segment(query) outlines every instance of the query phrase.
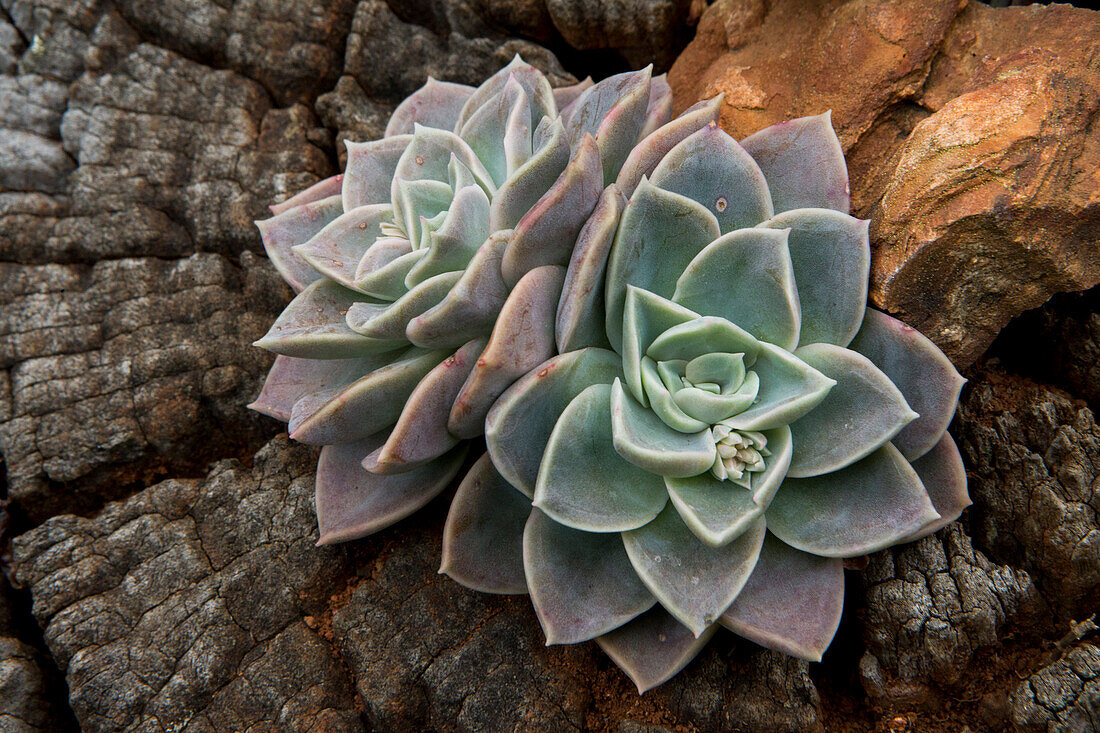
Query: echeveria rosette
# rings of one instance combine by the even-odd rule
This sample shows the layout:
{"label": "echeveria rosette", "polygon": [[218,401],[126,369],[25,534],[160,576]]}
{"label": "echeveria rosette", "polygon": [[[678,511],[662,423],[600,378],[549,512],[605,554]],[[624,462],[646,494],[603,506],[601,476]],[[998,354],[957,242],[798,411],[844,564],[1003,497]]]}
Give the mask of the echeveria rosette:
{"label": "echeveria rosette", "polygon": [[827,114],[781,123],[737,143],[714,124],[683,125],[690,111],[651,134],[631,154],[614,185],[608,186],[578,239],[557,311],[556,334],[560,353],[517,381],[496,403],[486,419],[489,455],[459,488],[445,533],[443,570],[467,585],[494,592],[529,592],[550,644],[596,640],[643,690],[665,681],[690,661],[720,624],[762,645],[810,660],[819,660],[839,624],[843,597],[842,561],[929,534],[957,517],[969,502],[961,459],[947,431],[964,381],[939,349],[916,331],[866,305],[870,258],[867,222],[849,216],[847,167]]}
{"label": "echeveria rosette", "polygon": [[279,355],[253,408],[287,422],[292,439],[323,447],[317,472],[316,499],[321,544],[362,537],[407,516],[442,491],[462,467],[469,440],[483,434],[485,415],[494,401],[514,380],[555,353],[554,317],[577,234],[596,205],[607,178],[614,178],[638,140],[670,120],[672,94],[665,80],[644,70],[555,90],[538,70],[518,58],[478,88],[432,80],[396,108],[381,140],[347,144],[347,170],[272,208],[273,218],[258,223],[268,255],[280,273],[298,293],[258,345]]}

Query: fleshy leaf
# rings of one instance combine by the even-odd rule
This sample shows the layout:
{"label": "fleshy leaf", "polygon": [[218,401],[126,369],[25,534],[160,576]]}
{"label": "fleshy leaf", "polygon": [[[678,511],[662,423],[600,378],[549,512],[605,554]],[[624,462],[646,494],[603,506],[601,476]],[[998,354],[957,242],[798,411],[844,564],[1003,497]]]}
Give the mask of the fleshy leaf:
{"label": "fleshy leaf", "polygon": [[367,374],[342,390],[334,393],[321,392],[304,397],[295,404],[288,428],[292,439],[312,445],[324,445],[353,442],[382,430],[396,421],[406,400],[420,380],[449,355],[446,351],[426,351],[412,348],[393,362]]}
{"label": "fleshy leaf", "polygon": [[483,433],[485,418],[492,404],[514,381],[554,354],[553,314],[560,295],[566,269],[556,266],[545,266],[531,270],[520,280],[501,308],[487,345],[455,401],[447,428],[459,438],[473,438]]}
{"label": "fleshy leaf", "polygon": [[346,142],[347,159],[342,189],[343,210],[348,211],[366,205],[390,202],[391,184],[398,161],[412,140],[412,135],[400,135],[366,143]]}
{"label": "fleshy leaf", "polygon": [[534,495],[534,505],[554,520],[572,528],[589,532],[616,532],[641,527],[658,515],[669,498],[660,476],[641,469],[621,458],[614,447],[612,437],[611,386],[598,384],[587,388],[571,401],[558,419],[549,439],[539,472]]}
{"label": "fleshy leaf", "polygon": [[628,285],[633,285],[665,298],[673,296],[677,279],[694,257],[719,235],[718,223],[712,214],[698,203],[681,195],[661,190],[643,180],[626,205],[609,259],[606,283],[606,326],[609,339],[616,350],[621,350],[624,302]]}
{"label": "fleshy leaf", "polygon": [[652,607],[656,600],[634,572],[619,535],[614,533],[590,533],[572,529],[549,518],[535,508],[528,519],[523,538],[524,567],[531,600],[549,644],[576,643],[594,638],[617,628]]}
{"label": "fleshy leaf", "polygon": [[777,537],[795,548],[823,557],[852,557],[876,551],[900,542],[938,518],[928,495],[915,471],[895,447],[889,442],[869,456],[845,469],[811,478],[786,478],[766,512],[768,527]]}
{"label": "fleshy leaf", "polygon": [[716,547],[724,545],[736,538],[758,517],[762,515],[772,497],[784,478],[791,454],[789,430],[785,427],[766,432],[771,455],[766,459],[766,470],[752,475],[752,492],[728,481],[720,481],[708,471],[696,476],[685,478],[664,477],[672,503],[689,529],[704,543]]}
{"label": "fleshy leaf", "polygon": [[[645,353],[655,361],[679,360],[690,361],[700,356],[713,353],[744,353],[746,365],[754,365],[763,350],[776,351],[775,347],[764,345],[746,331],[722,318],[701,316],[688,321],[669,327],[652,341]],[[695,313],[680,306],[672,304],[686,313]]]}
{"label": "fleshy leaf", "polygon": [[319,360],[277,356],[266,378],[259,396],[247,407],[284,422],[289,421],[294,404],[302,397],[313,391],[335,389],[349,384],[359,377],[393,360],[392,354],[374,354],[361,358]]}
{"label": "fleshy leaf", "polygon": [[660,162],[671,149],[689,136],[710,124],[717,122],[723,95],[699,102],[688,109],[675,119],[660,127],[640,141],[630,153],[615,181],[626,197],[631,196],[643,177],[650,176]]}
{"label": "fleshy leaf", "polygon": [[799,208],[828,208],[847,214],[849,210],[849,185],[848,172],[842,148],[831,123],[831,111],[819,115],[789,120],[767,127],[742,140],[741,145],[753,157],[765,175],[776,213]]}
{"label": "fleshy leaf", "polygon": [[608,384],[621,375],[621,362],[617,355],[607,350],[590,348],[556,356],[531,370],[505,391],[493,406],[486,418],[486,440],[489,453],[501,474],[516,488],[529,497],[533,497],[540,464],[552,431],[559,417],[571,401],[586,388],[594,384]]}
{"label": "fleshy leaf", "polygon": [[651,78],[650,85],[650,94],[643,126],[636,139],[643,139],[670,121],[672,112],[673,104],[673,95],[672,90],[667,80],[667,74],[662,74]]}
{"label": "fleshy leaf", "polygon": [[426,234],[432,230],[425,227],[425,223],[448,209],[455,193],[447,183],[430,179],[407,181],[396,177],[393,182],[393,213],[396,223],[402,227],[414,250],[419,249],[426,243]]}
{"label": "fleshy leaf", "polygon": [[558,350],[562,353],[590,346],[609,347],[604,328],[604,278],[608,257],[626,200],[613,183],[605,189],[591,215],[578,235],[569,264],[556,317],[556,339]]}
{"label": "fleshy leaf", "polygon": [[277,204],[273,204],[268,207],[273,215],[277,215],[292,208],[306,204],[341,195],[344,174],[337,174],[316,183],[302,191]]}
{"label": "fleshy leaf", "polygon": [[835,385],[835,381],[786,351],[761,341],[759,354],[752,367],[760,379],[760,389],[754,406],[726,421],[730,427],[740,430],[766,430],[789,424],[816,408]]}
{"label": "fleshy leaf", "polygon": [[628,286],[624,306],[624,326],[621,351],[626,383],[635,399],[645,407],[649,405],[642,383],[641,362],[655,340],[670,329],[698,318],[698,314],[666,299],[634,286]]}
{"label": "fleshy leaf", "polygon": [[322,449],[316,476],[316,508],[320,535],[318,546],[361,538],[385,528],[416,511],[446,488],[461,467],[467,448],[462,445],[439,459],[412,471],[396,476],[379,476],[366,472],[360,464],[364,456],[374,450],[386,438],[384,433],[357,442],[338,445],[327,445]]}
{"label": "fleshy leaf", "polygon": [[586,137],[580,143],[572,159],[556,182],[519,221],[507,246],[502,264],[502,273],[507,284],[512,285],[536,267],[547,265],[567,265],[578,235],[599,199],[602,189],[599,156],[595,143],[590,137]]}
{"label": "fleshy leaf", "polygon": [[790,350],[797,345],[800,331],[801,313],[792,265],[787,246],[787,231],[749,228],[731,232],[712,242],[695,257],[680,276],[672,300],[703,315],[721,317],[752,333],[756,338]]}
{"label": "fleshy leaf", "polygon": [[468,343],[433,368],[416,386],[408,398],[394,427],[385,443],[364,460],[364,468],[377,474],[391,474],[404,472],[435,459],[457,444],[458,439],[447,431],[446,426],[452,404],[474,363],[484,346],[484,341],[476,340]]}
{"label": "fleshy leaf", "polygon": [[586,77],[585,79],[575,84],[553,89],[553,94],[558,110],[562,110],[574,101],[580,94],[593,85],[593,81],[591,77]]}
{"label": "fleshy leaf", "polygon": [[298,293],[322,277],[291,249],[306,242],[342,214],[343,210],[339,196],[334,196],[285,210],[271,218],[255,222],[260,234],[268,257],[282,278]]}
{"label": "fleshy leaf", "polygon": [[957,446],[949,433],[945,433],[937,444],[931,450],[912,463],[940,517],[904,540],[913,541],[931,535],[957,519],[972,502],[968,494],[966,470]]}
{"label": "fleshy leaf", "polygon": [[558,119],[550,120],[546,118],[536,130],[536,140],[541,137],[545,138],[533,154],[497,191],[493,197],[490,213],[490,227],[492,231],[513,228],[520,220],[551,187],[559,178],[569,162],[571,153],[562,122]]}
{"label": "fleshy leaf", "polygon": [[823,401],[811,411],[790,425],[794,444],[794,454],[788,476],[799,478],[819,475],[841,469],[863,458],[886,443],[918,415],[910,409],[901,393],[883,373],[861,354],[832,344],[820,343],[798,348],[794,356],[837,382]]}
{"label": "fleshy leaf", "polygon": [[635,400],[624,390],[620,381],[616,378],[611,391],[611,425],[614,448],[621,457],[650,473],[662,476],[682,477],[693,476],[708,470],[715,461],[715,444],[705,424],[697,433],[686,433],[675,430]]}
{"label": "fleshy leaf", "polygon": [[[387,238],[378,240],[367,252],[356,273],[356,284],[358,289],[374,297],[389,301],[397,300],[408,291],[405,280],[412,267],[424,257],[428,250],[422,249],[406,251],[372,269],[368,269],[376,262],[374,255],[392,255],[408,246],[407,242],[399,238]],[[381,248],[385,251],[376,253]]]}
{"label": "fleshy leaf", "polygon": [[844,596],[844,578],[842,561],[836,558],[823,558],[792,548],[768,532],[754,571],[738,596],[720,619],[721,624],[735,633],[770,649],[810,661],[819,661],[835,635],[842,615]]}
{"label": "fleshy leaf", "polygon": [[490,173],[498,188],[531,155],[533,126],[531,119],[530,107],[526,92],[515,78],[511,76],[502,90],[474,112],[461,128],[459,136],[467,142]]}
{"label": "fleshy leaf", "polygon": [[892,441],[908,460],[915,460],[932,449],[944,434],[954,415],[962,387],[966,381],[937,346],[917,330],[881,312],[868,308],[861,329],[849,347],[867,357],[901,390],[908,404],[921,416],[901,431]]}
{"label": "fleshy leaf", "polygon": [[381,235],[380,224],[384,221],[388,221],[391,209],[387,204],[358,207],[338,217],[305,243],[294,247],[294,252],[314,269],[350,289],[358,289],[356,282],[356,273],[360,262],[367,251]]}
{"label": "fleshy leaf", "polygon": [[448,272],[428,279],[418,284],[395,302],[387,304],[354,303],[347,311],[347,322],[350,328],[356,332],[377,339],[404,340],[406,327],[411,320],[439,303],[457,282],[462,273],[456,272]]}
{"label": "fleshy leaf", "polygon": [[701,542],[682,521],[675,508],[668,506],[654,521],[638,529],[622,533],[623,541],[632,564],[642,580],[665,608],[698,637],[728,608],[745,584],[755,565],[765,533],[765,521],[759,516],[737,537],[721,547],[712,547]]}
{"label": "fleshy leaf", "polygon": [[510,63],[487,80],[475,90],[461,110],[455,129],[461,129],[480,107],[485,104],[494,96],[502,91],[511,78],[515,79],[525,91],[530,102],[531,126],[533,130],[543,117],[555,117],[557,110],[553,92],[546,77],[539,71],[522,60],[517,54]]}
{"label": "fleshy leaf", "polygon": [[468,168],[482,187],[490,194],[496,189],[492,177],[467,143],[454,133],[434,128],[416,125],[412,139],[399,160],[393,174],[394,182],[428,180],[440,182],[449,181],[449,168],[453,157]]}
{"label": "fleshy leaf", "polygon": [[869,223],[830,209],[795,209],[776,215],[760,226],[779,230],[790,229],[787,242],[802,313],[802,322],[799,344],[804,345],[822,342],[846,347],[858,331],[866,308],[870,266]]}
{"label": "fleshy leaf", "polygon": [[566,127],[571,147],[575,148],[586,134],[593,135],[598,146],[604,174],[604,186],[613,183],[623,163],[638,139],[644,127],[649,103],[652,66],[641,70],[608,77],[582,93],[574,103]]}
{"label": "fleshy leaf", "polygon": [[489,456],[485,453],[473,466],[460,484],[451,503],[443,533],[442,560],[439,572],[447,575],[464,586],[481,592],[501,594],[519,594],[527,592],[523,561],[523,533],[531,508],[528,499],[516,491],[494,468]]}
{"label": "fleshy leaf", "polygon": [[717,629],[717,625],[712,625],[698,637],[661,607],[657,606],[634,620],[596,639],[597,644],[636,685],[640,695],[670,679],[685,667],[707,644]]}
{"label": "fleshy leaf", "polygon": [[661,189],[683,195],[706,207],[716,218],[722,233],[757,225],[774,215],[765,177],[751,156],[715,123],[711,123],[686,138],[667,153],[653,172],[649,182]]}
{"label": "fleshy leaf", "polygon": [[280,315],[266,335],[254,344],[278,354],[302,358],[323,359],[337,359],[363,356],[367,354],[393,350],[402,347],[404,343],[365,337],[348,328],[345,318],[346,311],[363,296],[346,289],[331,280],[323,279],[314,283],[297,295]]}
{"label": "fleshy leaf", "polygon": [[412,133],[416,124],[453,131],[460,113],[465,103],[474,92],[474,88],[467,85],[438,81],[429,76],[427,81],[423,86],[400,103],[394,111],[387,125],[385,132],[385,137]]}
{"label": "fleshy leaf", "polygon": [[439,304],[410,321],[406,329],[406,336],[411,343],[427,348],[453,348],[473,338],[489,334],[508,295],[508,290],[500,273],[500,264],[510,231],[503,231],[492,234],[474,256],[453,288]]}
{"label": "fleshy leaf", "polygon": [[468,186],[457,192],[441,227],[429,236],[430,245],[427,254],[413,266],[406,277],[405,284],[411,288],[431,277],[449,272],[460,272],[465,268],[489,235],[489,201],[483,190],[476,186]]}

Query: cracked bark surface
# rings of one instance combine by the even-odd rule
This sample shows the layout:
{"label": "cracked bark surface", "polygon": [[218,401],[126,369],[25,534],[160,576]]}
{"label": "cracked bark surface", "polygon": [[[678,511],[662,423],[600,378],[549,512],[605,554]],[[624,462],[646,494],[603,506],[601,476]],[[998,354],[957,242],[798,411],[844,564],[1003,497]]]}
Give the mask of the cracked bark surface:
{"label": "cracked bark surface", "polygon": [[[0,0],[0,445],[17,536],[12,570],[23,591],[0,584],[0,728],[7,730],[410,730],[786,731],[851,730],[1085,731],[1096,727],[1099,699],[1096,637],[1057,641],[1100,602],[1100,431],[1095,422],[1098,301],[1094,295],[1060,299],[1018,320],[986,360],[974,365],[954,433],[965,455],[975,504],[960,522],[921,542],[874,555],[862,575],[850,571],[845,626],[822,665],[808,665],[721,633],[680,676],[641,697],[595,646],[546,647],[527,598],[477,595],[436,574],[446,497],[410,520],[349,547],[317,549],[312,500],[315,453],[275,435],[280,426],[245,410],[270,362],[252,347],[291,295],[265,259],[252,223],[271,204],[336,171],[344,140],[378,137],[391,109],[428,76],[475,84],[519,52],[561,84],[572,79],[546,47],[605,48],[640,66],[666,50],[670,23],[684,23],[687,4],[677,0],[623,3],[336,0]],[[888,194],[901,146],[922,121],[952,122],[951,101],[1027,77],[1049,102],[1060,72],[1087,111],[1096,66],[1015,52],[1037,45],[1078,60],[1095,20],[1069,8],[991,10],[949,2],[908,26],[905,2],[868,16],[869,3],[841,3],[855,39],[893,27],[909,29],[908,39],[870,38],[892,53],[847,66],[844,86],[829,87],[830,66],[813,88],[848,95],[828,99],[850,155],[856,210],[866,213]],[[718,33],[766,67],[768,50],[797,54],[812,73],[813,42],[769,45],[758,29],[798,4],[720,2],[704,15],[700,38]],[[1011,304],[1013,313],[1086,278],[1072,257],[1043,264],[1054,274]],[[1051,211],[1086,222],[1086,229],[1046,229],[1084,242],[1096,205],[1070,195],[1042,176]],[[727,63],[727,101],[756,128],[751,74]],[[1040,134],[1081,142],[1082,161],[1095,149],[1095,126],[1065,114],[1066,127]],[[1027,349],[1052,354],[1049,364],[1018,358]],[[784,96],[771,96],[765,108],[785,116]],[[944,326],[970,327],[958,308]],[[614,20],[626,9],[639,21],[629,28]],[[1025,275],[1006,269],[1014,287]]]}

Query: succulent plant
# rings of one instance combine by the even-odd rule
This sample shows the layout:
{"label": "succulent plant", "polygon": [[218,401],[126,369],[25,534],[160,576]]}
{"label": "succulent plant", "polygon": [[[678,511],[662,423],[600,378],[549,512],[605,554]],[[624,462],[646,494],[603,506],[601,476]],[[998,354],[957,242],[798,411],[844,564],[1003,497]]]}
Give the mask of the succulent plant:
{"label": "succulent plant", "polygon": [[720,625],[771,649],[818,661],[840,622],[844,585],[842,561],[924,536],[956,519],[969,502],[960,455],[947,431],[964,381],[941,351],[917,331],[867,305],[870,258],[867,222],[849,216],[848,173],[828,113],[777,124],[737,142],[714,123],[687,122],[698,108],[660,127],[634,147],[579,235],[554,319],[559,353],[516,381],[491,408],[486,421],[488,456],[479,460],[458,489],[445,527],[443,571],[469,587],[495,593],[529,593],[549,644],[595,640],[643,691],[668,679],[693,658]]}
{"label": "succulent plant", "polygon": [[288,422],[292,439],[323,446],[317,471],[316,503],[321,543],[344,541],[374,532],[413,512],[442,491],[462,467],[469,439],[482,435],[485,415],[498,396],[516,379],[555,353],[554,316],[574,242],[608,181],[614,180],[637,141],[669,121],[672,94],[663,77],[651,78],[649,69],[554,90],[540,72],[518,58],[478,88],[432,80],[396,108],[380,141],[348,144],[345,174],[325,180],[272,209],[274,216],[258,224],[269,259],[298,294],[257,345],[278,354],[254,409]]}

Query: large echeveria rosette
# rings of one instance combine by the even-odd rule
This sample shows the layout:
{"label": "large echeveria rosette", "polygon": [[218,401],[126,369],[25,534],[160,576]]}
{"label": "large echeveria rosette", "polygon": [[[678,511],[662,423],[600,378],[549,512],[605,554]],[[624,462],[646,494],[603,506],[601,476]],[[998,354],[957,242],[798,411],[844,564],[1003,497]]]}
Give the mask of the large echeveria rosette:
{"label": "large echeveria rosette", "polygon": [[275,217],[258,223],[268,255],[282,276],[298,293],[258,345],[279,355],[253,408],[287,422],[292,439],[322,447],[315,484],[321,544],[362,537],[407,516],[442,491],[461,468],[469,440],[482,434],[488,408],[513,381],[555,353],[554,317],[576,236],[595,206],[607,178],[614,179],[636,142],[670,119],[671,93],[663,77],[651,78],[649,69],[555,90],[540,72],[518,58],[478,88],[432,80],[396,108],[382,140],[348,144],[347,170],[272,208]]}
{"label": "large echeveria rosette", "polygon": [[842,152],[827,114],[780,123],[738,143],[712,123],[700,128],[675,119],[641,142],[603,195],[578,240],[557,312],[556,337],[561,352],[512,385],[487,416],[488,457],[479,462],[458,490],[445,531],[443,570],[464,584],[490,592],[529,592],[550,644],[596,640],[643,690],[665,681],[692,659],[719,625],[770,648],[811,660],[819,660],[839,624],[843,595],[842,560],[927,535],[958,517],[969,501],[961,458],[947,430],[964,381],[939,349],[918,332],[866,305],[870,252],[867,223],[849,216],[848,176]]}

